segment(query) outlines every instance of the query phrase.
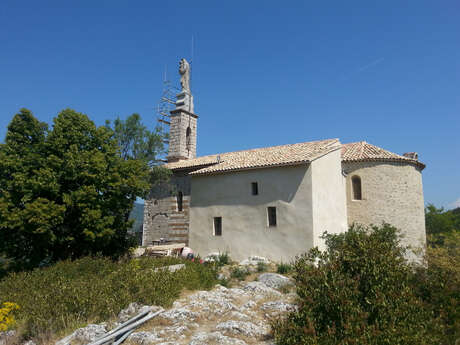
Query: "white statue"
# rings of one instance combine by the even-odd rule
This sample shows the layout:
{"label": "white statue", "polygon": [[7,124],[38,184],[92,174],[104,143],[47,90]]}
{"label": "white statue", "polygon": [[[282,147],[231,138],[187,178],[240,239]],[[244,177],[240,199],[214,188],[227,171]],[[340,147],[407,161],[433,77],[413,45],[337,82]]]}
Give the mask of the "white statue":
{"label": "white statue", "polygon": [[186,59],[184,58],[183,57],[180,61],[179,68],[179,72],[181,76],[181,81],[180,79],[182,90],[190,94],[191,93],[190,86],[190,66]]}

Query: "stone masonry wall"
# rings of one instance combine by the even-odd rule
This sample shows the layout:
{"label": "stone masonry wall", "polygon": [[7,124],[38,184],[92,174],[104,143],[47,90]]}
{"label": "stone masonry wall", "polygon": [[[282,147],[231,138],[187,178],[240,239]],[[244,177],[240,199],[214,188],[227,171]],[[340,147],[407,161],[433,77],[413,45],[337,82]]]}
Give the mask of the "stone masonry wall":
{"label": "stone masonry wall", "polygon": [[[347,206],[348,218],[349,225],[355,222],[367,225],[372,224],[379,225],[386,222],[402,230],[405,237],[403,243],[418,247],[424,246],[426,242],[422,176],[419,168],[407,163],[379,162],[342,162],[342,168],[347,175],[346,180]],[[353,200],[351,179],[354,175],[361,177],[362,193],[362,200]]]}
{"label": "stone masonry wall", "polygon": [[[180,159],[190,159],[196,157],[196,143],[197,123],[197,119],[196,115],[192,115],[185,112],[179,112],[177,113],[171,114],[171,118],[170,131],[168,160],[172,161]],[[186,133],[189,126],[191,131],[190,138],[190,143],[189,150],[187,150],[186,139]]]}
{"label": "stone masonry wall", "polygon": [[[170,183],[154,187],[150,193],[148,200],[145,201],[144,210],[143,238],[142,245],[151,245],[153,241],[162,238],[176,242],[183,242],[188,243],[189,220],[190,188],[190,177],[186,174],[175,174],[171,179]],[[178,211],[177,192],[183,192],[183,206],[182,211]]]}

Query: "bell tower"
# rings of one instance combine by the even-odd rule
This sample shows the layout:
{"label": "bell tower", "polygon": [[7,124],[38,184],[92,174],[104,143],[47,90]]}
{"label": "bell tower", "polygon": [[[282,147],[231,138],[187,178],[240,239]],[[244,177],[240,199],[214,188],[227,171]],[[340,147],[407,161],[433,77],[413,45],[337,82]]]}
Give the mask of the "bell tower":
{"label": "bell tower", "polygon": [[189,64],[185,59],[181,59],[179,67],[179,73],[181,76],[181,92],[177,95],[176,108],[170,112],[170,123],[169,146],[169,150],[167,158],[168,162],[173,162],[186,159],[191,159],[196,157],[196,144],[197,122],[198,116],[194,112],[193,97],[190,88],[190,75],[191,69]]}

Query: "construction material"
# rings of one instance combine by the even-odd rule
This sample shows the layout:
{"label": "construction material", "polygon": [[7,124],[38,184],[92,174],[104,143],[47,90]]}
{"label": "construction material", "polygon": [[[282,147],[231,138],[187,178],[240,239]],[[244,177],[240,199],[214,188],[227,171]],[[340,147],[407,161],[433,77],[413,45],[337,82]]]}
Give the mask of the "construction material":
{"label": "construction material", "polygon": [[[142,324],[163,312],[163,310],[160,310],[154,313],[152,312],[148,312],[147,315],[139,319],[144,313],[140,314],[124,323],[124,324],[109,332],[105,335],[99,339],[87,345],[102,345],[112,341],[118,337],[120,337],[116,343],[119,344],[126,339],[129,335],[125,335],[129,332],[133,332],[135,328],[136,328]],[[120,342],[123,337],[124,339]]]}
{"label": "construction material", "polygon": [[145,254],[143,255],[156,256],[179,256],[182,250],[186,245],[185,243],[174,243],[172,244],[168,244],[160,245],[148,246],[145,250]]}

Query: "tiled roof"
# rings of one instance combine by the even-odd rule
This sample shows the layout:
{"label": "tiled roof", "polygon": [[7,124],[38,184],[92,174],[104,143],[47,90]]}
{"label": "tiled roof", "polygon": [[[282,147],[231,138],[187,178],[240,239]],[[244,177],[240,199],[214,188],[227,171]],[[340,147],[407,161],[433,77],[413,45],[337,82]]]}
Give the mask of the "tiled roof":
{"label": "tiled roof", "polygon": [[409,162],[414,164],[422,168],[426,168],[424,164],[415,159],[396,154],[373,145],[363,141],[360,142],[350,143],[342,145],[342,161],[346,162],[361,161],[398,161]]}
{"label": "tiled roof", "polygon": [[341,145],[338,139],[325,140],[278,146],[225,153],[217,155],[204,156],[188,160],[182,160],[177,162],[167,163],[166,167],[174,170],[179,169],[198,168],[203,167],[191,173],[192,175],[200,175],[239,170],[244,170],[267,167],[293,165],[311,162],[315,159],[335,150],[340,149]]}

